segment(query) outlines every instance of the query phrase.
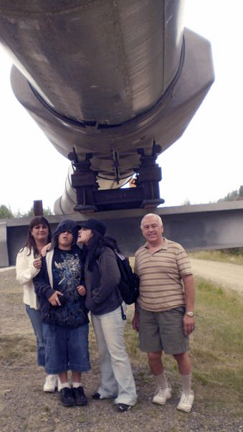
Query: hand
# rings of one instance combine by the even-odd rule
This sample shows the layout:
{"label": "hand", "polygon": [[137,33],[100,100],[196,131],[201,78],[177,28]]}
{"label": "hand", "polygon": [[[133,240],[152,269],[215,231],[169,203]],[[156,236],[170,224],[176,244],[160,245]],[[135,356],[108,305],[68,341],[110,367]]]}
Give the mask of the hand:
{"label": "hand", "polygon": [[186,336],[191,334],[194,331],[195,327],[195,316],[193,317],[189,317],[189,316],[185,314],[183,320],[183,325],[184,333]]}
{"label": "hand", "polygon": [[79,285],[77,288],[78,292],[80,296],[84,296],[86,293],[86,289],[83,285]]}
{"label": "hand", "polygon": [[42,248],[41,252],[41,256],[44,257],[46,256],[47,251],[49,251],[51,247],[51,243],[48,243],[47,245]]}
{"label": "hand", "polygon": [[134,316],[132,322],[132,326],[134,330],[138,332],[139,330],[139,315],[138,311],[135,311]]}
{"label": "hand", "polygon": [[37,269],[41,269],[42,265],[42,257],[40,256],[33,261],[33,266]]}
{"label": "hand", "polygon": [[54,293],[50,296],[48,300],[51,304],[53,306],[61,306],[61,303],[58,296],[63,296],[63,294],[62,293],[58,291],[54,291]]}

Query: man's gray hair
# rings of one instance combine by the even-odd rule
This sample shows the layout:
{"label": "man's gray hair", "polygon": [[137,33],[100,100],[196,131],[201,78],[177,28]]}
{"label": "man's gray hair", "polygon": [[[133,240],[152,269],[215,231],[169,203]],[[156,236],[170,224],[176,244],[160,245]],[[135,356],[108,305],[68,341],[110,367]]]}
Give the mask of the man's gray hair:
{"label": "man's gray hair", "polygon": [[159,225],[162,226],[163,224],[161,217],[159,215],[151,213],[146,214],[144,217],[143,217],[141,221],[140,228],[142,229],[144,222],[144,221],[147,217],[151,217],[151,216],[155,217],[158,221]]}

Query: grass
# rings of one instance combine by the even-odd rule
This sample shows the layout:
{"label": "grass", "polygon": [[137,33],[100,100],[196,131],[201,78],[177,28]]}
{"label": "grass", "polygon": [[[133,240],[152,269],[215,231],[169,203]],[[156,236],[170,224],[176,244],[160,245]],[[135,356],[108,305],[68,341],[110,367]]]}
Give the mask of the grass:
{"label": "grass", "polygon": [[243,298],[235,294],[225,292],[221,287],[216,288],[211,284],[200,278],[197,282],[196,300],[197,320],[197,330],[192,342],[192,351],[195,375],[198,380],[201,376],[203,382],[210,384],[211,388],[215,390],[216,401],[219,398],[218,389],[220,386],[221,392],[221,397],[227,397],[228,392],[232,393],[242,401],[243,399],[243,366],[242,362],[243,354],[243,323],[242,319],[243,313]]}
{"label": "grass", "polygon": [[22,365],[20,366],[28,365],[31,360],[34,364],[36,360],[36,346],[34,337],[31,338],[31,340],[22,336],[9,335],[5,336],[0,336],[0,344],[1,348],[0,353],[0,366],[17,366]]}
{"label": "grass", "polygon": [[20,362],[22,364],[27,362],[36,355],[36,346],[35,341],[33,336],[30,341],[30,339],[19,335],[9,335],[5,336],[0,336],[0,344],[1,348],[0,353],[0,363],[3,365],[7,364],[10,365],[18,364]]}
{"label": "grass", "polygon": [[211,250],[213,251],[208,250],[195,252],[189,254],[190,257],[193,258],[205,260],[215,261],[240,265],[243,265],[243,255],[242,248],[238,248],[240,249],[225,250]]}
{"label": "grass", "polygon": [[[193,369],[193,386],[196,396],[196,411],[202,415],[206,413],[205,422],[210,422],[208,415],[215,414],[221,410],[227,410],[227,414],[239,419],[242,414],[243,390],[243,365],[242,361],[243,355],[243,298],[236,293],[225,291],[221,286],[215,286],[210,282],[197,278],[196,283],[196,329],[191,338],[191,349],[190,353]],[[0,340],[0,361],[1,365],[21,366],[35,364],[36,354],[34,335],[6,334],[2,333]],[[146,397],[150,397],[155,387],[148,366],[146,354],[139,351],[138,336],[131,326],[131,322],[133,314],[133,306],[129,306],[127,312],[127,320],[125,338],[127,348],[134,372],[139,391],[146,393]],[[169,379],[172,385],[175,396],[179,395],[180,385],[176,363],[172,357],[164,355],[165,365]],[[94,334],[90,324],[90,353],[93,364],[93,373],[98,373],[99,363],[95,361],[98,357]],[[5,304],[3,311],[12,304],[13,296],[2,292],[2,299]],[[15,301],[22,305],[22,293],[17,286],[13,290],[16,296]],[[155,415],[159,415],[157,407],[152,407]],[[13,315],[13,326],[16,319]],[[2,326],[2,332],[6,328]],[[180,419],[182,415],[177,413]]]}
{"label": "grass", "polygon": [[[243,365],[242,361],[243,355],[243,299],[235,293],[226,292],[223,288],[214,286],[210,283],[202,279],[197,278],[196,283],[196,329],[191,338],[191,350],[190,354],[193,367],[193,385],[195,392],[199,394],[199,401],[210,400],[208,409],[212,410],[230,404],[236,410],[239,416],[242,411],[243,393]],[[127,349],[133,364],[139,365],[139,370],[138,377],[145,381],[151,381],[151,375],[147,366],[147,359],[145,354],[140,352],[138,345],[138,339],[136,333],[131,330],[131,320],[133,313],[132,308],[129,308],[126,336]],[[174,386],[179,388],[177,365],[172,357],[164,355],[165,364],[168,375]]]}

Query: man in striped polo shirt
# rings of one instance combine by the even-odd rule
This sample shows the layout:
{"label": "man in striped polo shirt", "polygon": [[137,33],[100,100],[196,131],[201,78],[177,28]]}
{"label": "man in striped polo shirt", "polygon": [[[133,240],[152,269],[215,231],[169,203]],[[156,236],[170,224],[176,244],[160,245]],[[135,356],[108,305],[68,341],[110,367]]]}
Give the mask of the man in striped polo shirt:
{"label": "man in striped polo shirt", "polygon": [[167,400],[171,397],[172,391],[166,377],[162,360],[162,352],[173,355],[177,362],[182,383],[182,393],[177,409],[186,412],[191,412],[194,399],[194,393],[191,389],[191,362],[188,354],[189,346],[189,335],[195,328],[194,306],[195,302],[195,288],[192,270],[187,254],[181,245],[163,237],[163,224],[161,218],[154,214],[148,214],[141,220],[141,231],[146,240],[145,245],[139,248],[135,254],[135,263],[136,271],[140,278],[140,293],[133,320],[133,328],[139,332],[141,350],[148,353],[148,360],[151,371],[156,378],[157,390],[152,402],[162,405],[166,404]]}

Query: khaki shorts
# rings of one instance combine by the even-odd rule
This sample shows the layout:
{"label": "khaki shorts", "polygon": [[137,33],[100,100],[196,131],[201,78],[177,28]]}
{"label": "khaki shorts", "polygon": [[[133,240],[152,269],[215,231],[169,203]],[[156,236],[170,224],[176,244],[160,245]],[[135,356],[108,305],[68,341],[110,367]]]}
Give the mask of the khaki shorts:
{"label": "khaki shorts", "polygon": [[159,312],[153,312],[147,311],[141,308],[139,310],[139,327],[140,349],[145,352],[156,352],[163,351],[168,354],[179,354],[187,352],[189,349],[189,337],[184,335],[183,326],[183,319],[185,312],[185,307],[180,307],[169,311]]}

